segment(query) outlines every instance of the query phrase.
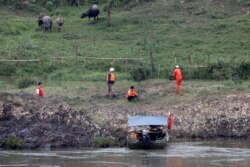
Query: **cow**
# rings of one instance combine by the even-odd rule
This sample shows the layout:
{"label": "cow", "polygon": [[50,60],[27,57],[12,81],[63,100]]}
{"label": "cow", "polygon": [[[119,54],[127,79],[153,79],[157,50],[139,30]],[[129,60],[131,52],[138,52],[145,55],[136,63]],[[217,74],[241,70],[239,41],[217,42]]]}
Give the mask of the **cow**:
{"label": "cow", "polygon": [[44,16],[42,20],[43,24],[42,25],[44,31],[46,31],[51,30],[52,26],[52,20],[50,16]]}
{"label": "cow", "polygon": [[43,21],[42,20],[44,16],[48,16],[47,15],[46,13],[40,13],[37,19],[38,25],[38,26],[42,28]]}
{"label": "cow", "polygon": [[83,18],[88,17],[90,21],[91,16],[92,18],[93,16],[94,20],[98,20],[98,16],[100,12],[100,10],[96,4],[92,5],[85,13],[82,13],[81,18]]}
{"label": "cow", "polygon": [[38,17],[37,22],[38,20],[38,26],[39,26],[45,31],[51,30],[52,26],[52,21],[51,17],[44,13],[41,13]]}
{"label": "cow", "polygon": [[58,31],[61,31],[62,28],[64,23],[64,19],[61,17],[57,17],[56,19],[57,27]]}

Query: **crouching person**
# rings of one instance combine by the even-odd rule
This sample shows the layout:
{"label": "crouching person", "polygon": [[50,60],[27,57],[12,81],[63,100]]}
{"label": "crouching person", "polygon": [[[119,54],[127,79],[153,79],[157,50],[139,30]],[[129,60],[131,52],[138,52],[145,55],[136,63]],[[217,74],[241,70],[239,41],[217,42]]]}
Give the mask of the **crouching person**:
{"label": "crouching person", "polygon": [[130,101],[138,97],[138,93],[134,90],[134,86],[131,86],[129,90],[127,92],[126,97],[128,100],[129,101]]}

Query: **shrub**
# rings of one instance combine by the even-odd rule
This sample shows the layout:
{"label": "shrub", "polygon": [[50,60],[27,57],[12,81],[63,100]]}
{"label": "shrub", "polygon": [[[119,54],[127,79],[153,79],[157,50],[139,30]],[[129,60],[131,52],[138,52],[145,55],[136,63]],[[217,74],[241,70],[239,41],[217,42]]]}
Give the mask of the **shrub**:
{"label": "shrub", "polygon": [[3,143],[5,149],[22,149],[23,147],[23,140],[20,138],[12,136],[7,137],[4,141],[4,145]]}
{"label": "shrub", "polygon": [[236,68],[236,71],[240,79],[246,80],[250,78],[250,61],[246,62],[243,61],[243,62],[239,64]]}
{"label": "shrub", "polygon": [[141,67],[136,68],[131,71],[130,73],[132,77],[133,80],[136,81],[141,81],[145,80],[149,78],[150,74],[151,73],[150,68],[141,66]]}
{"label": "shrub", "polygon": [[94,146],[97,147],[105,148],[108,147],[117,146],[117,143],[115,142],[116,141],[108,137],[96,137],[94,141]]}
{"label": "shrub", "polygon": [[0,76],[10,76],[14,74],[16,70],[17,69],[13,68],[13,66],[12,66],[8,63],[0,63]]}
{"label": "shrub", "polygon": [[250,62],[248,61],[244,61],[240,63],[228,62],[220,61],[209,65],[205,67],[189,68],[182,67],[182,71],[184,79],[203,79],[222,80],[226,80],[231,79],[236,83],[240,83],[240,80],[246,80],[250,78]]}
{"label": "shrub", "polygon": [[222,61],[216,62],[218,63],[211,64],[207,67],[205,75],[205,79],[209,79],[222,80],[226,80],[232,77],[232,70],[230,64],[227,62],[225,62],[221,60]]}
{"label": "shrub", "polygon": [[32,85],[36,84],[36,80],[28,78],[22,78],[24,79],[20,79],[17,84],[17,87],[20,89],[26,88]]}

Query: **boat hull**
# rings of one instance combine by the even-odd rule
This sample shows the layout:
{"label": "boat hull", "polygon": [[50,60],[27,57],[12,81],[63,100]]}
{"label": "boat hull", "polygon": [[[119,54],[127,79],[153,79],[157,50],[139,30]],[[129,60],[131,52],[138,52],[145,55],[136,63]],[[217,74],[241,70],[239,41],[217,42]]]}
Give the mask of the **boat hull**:
{"label": "boat hull", "polygon": [[128,148],[133,149],[164,149],[167,145],[167,140],[165,139],[161,140],[151,141],[146,142],[133,140],[128,140],[127,143]]}

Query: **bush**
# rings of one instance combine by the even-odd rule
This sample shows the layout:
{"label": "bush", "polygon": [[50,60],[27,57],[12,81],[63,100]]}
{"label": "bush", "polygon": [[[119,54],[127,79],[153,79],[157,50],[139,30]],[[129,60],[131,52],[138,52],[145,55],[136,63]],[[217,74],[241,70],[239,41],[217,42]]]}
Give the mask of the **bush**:
{"label": "bush", "polygon": [[26,88],[32,85],[35,85],[36,84],[36,80],[28,78],[24,78],[20,80],[19,80],[17,84],[17,87],[20,89]]}
{"label": "bush", "polygon": [[137,81],[142,81],[148,79],[150,75],[151,71],[150,72],[150,68],[146,67],[142,67],[144,66],[133,69],[130,73],[132,77],[133,80],[139,82]]}
{"label": "bush", "polygon": [[10,76],[14,74],[16,70],[17,69],[13,68],[13,66],[12,66],[8,63],[0,63],[0,76]]}
{"label": "bush", "polygon": [[232,79],[235,83],[239,83],[241,79],[242,80],[246,80],[250,78],[250,62],[248,61],[244,61],[240,63],[237,63],[220,61],[209,65],[205,67],[189,68],[182,67],[182,71],[184,79],[204,79],[221,80],[225,80]]}
{"label": "bush", "polygon": [[96,137],[94,141],[94,146],[97,147],[105,148],[108,147],[117,146],[117,142],[116,144],[115,140],[112,139],[107,137]]}
{"label": "bush", "polygon": [[206,74],[207,79],[223,80],[227,80],[227,79],[231,78],[232,74],[232,70],[229,64],[230,63],[226,63],[222,61],[218,61],[220,62],[213,64],[209,66],[208,66]]}
{"label": "bush", "polygon": [[7,137],[4,141],[4,145],[3,143],[5,149],[22,149],[23,147],[23,140],[17,137],[11,136]]}
{"label": "bush", "polygon": [[236,71],[240,79],[241,79],[245,80],[250,79],[250,61],[246,62],[243,61],[243,62],[239,64],[236,68]]}

